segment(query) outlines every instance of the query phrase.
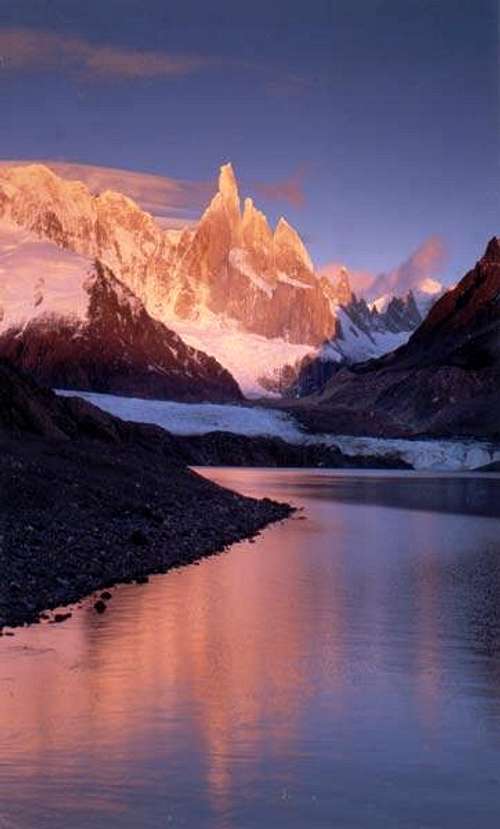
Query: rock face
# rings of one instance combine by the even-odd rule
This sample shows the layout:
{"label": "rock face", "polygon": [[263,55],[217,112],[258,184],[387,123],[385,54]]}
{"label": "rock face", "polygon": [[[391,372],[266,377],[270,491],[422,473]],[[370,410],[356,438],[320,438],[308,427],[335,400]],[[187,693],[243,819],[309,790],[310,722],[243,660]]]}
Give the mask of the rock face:
{"label": "rock face", "polygon": [[329,419],[332,425],[350,412],[356,413],[353,423],[357,431],[368,433],[463,435],[500,437],[500,241],[495,237],[489,243],[483,257],[456,287],[441,297],[405,346],[379,359],[339,371],[327,384],[322,394],[311,401],[317,413],[310,416],[317,422],[320,417],[324,427]]}
{"label": "rock face", "polygon": [[218,192],[203,215],[186,251],[175,268],[175,281],[180,285],[174,306],[175,313],[181,317],[195,316],[203,305],[216,315],[225,315],[239,322],[244,329],[268,338],[283,337],[291,342],[317,344],[330,335],[335,325],[330,303],[314,273],[312,263],[300,238],[294,229],[282,218],[273,233],[264,214],[257,210],[249,197],[245,201],[242,213],[236,180],[231,165],[221,167]]}
{"label": "rock face", "polygon": [[241,393],[232,376],[211,357],[186,345],[179,336],[148,314],[140,300],[98,261],[92,265],[86,259],[69,254],[55,260],[47,258],[47,246],[26,238],[27,250],[19,257],[20,247],[15,248],[18,255],[15,263],[8,259],[0,289],[0,357],[9,360],[42,383],[53,387],[98,390],[160,399],[232,401],[241,399]]}
{"label": "rock face", "polygon": [[376,305],[369,306],[364,298],[358,299],[350,288],[347,271],[344,273],[339,293],[345,298],[345,304],[339,304],[336,311],[336,322],[335,335],[315,352],[307,355],[294,365],[289,365],[279,373],[279,391],[286,396],[301,397],[320,392],[331,378],[344,366],[361,362],[392,350],[405,342],[415,328],[421,323],[422,318],[411,290],[404,298],[392,297],[384,308],[378,309]]}

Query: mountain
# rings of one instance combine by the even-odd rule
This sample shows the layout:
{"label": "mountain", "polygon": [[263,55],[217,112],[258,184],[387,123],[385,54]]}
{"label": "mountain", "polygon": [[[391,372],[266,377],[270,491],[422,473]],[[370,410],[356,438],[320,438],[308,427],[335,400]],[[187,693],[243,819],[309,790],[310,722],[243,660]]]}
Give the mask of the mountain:
{"label": "mountain", "polygon": [[279,392],[286,396],[300,397],[320,392],[333,375],[344,366],[362,362],[394,350],[407,340],[411,333],[423,320],[411,290],[406,297],[391,297],[385,306],[369,305],[364,298],[359,298],[349,289],[348,272],[342,275],[345,304],[338,304],[336,311],[335,332],[333,337],[316,350],[311,351],[295,363],[284,366],[272,376],[263,377],[261,383],[270,391]]}
{"label": "mountain", "polygon": [[282,218],[272,232],[264,215],[255,208],[251,199],[246,199],[242,213],[234,172],[229,164],[221,168],[218,190],[196,228],[180,232],[164,230],[132,201],[123,195],[108,191],[94,196],[82,183],[63,180],[43,165],[14,166],[0,169],[0,215],[62,247],[102,261],[143,301],[147,310],[164,321],[172,315],[180,318],[195,317],[202,310],[225,315],[241,323],[245,330],[269,337],[286,335],[291,342],[317,344],[331,334],[333,321],[330,304],[320,287],[307,252],[297,232]]}
{"label": "mountain", "polygon": [[322,394],[308,400],[316,426],[321,419],[322,427],[339,429],[339,424],[350,422],[350,428],[362,433],[463,435],[500,437],[500,240],[494,237],[489,243],[483,256],[476,265],[456,286],[441,297],[405,345],[381,358],[341,370],[326,384]]}
{"label": "mountain", "polygon": [[174,307],[179,316],[193,316],[201,295],[209,311],[217,315],[223,314],[239,322],[245,330],[269,338],[282,337],[293,343],[316,345],[330,336],[334,327],[334,319],[329,299],[325,294],[314,272],[310,258],[297,232],[282,217],[273,232],[264,214],[257,210],[250,198],[246,199],[241,213],[239,194],[232,167],[226,164],[221,170],[218,192],[203,215],[187,252],[182,258],[176,271],[176,278],[183,285]]}
{"label": "mountain", "polygon": [[217,192],[197,224],[182,230],[166,230],[129,198],[111,191],[94,194],[82,183],[63,179],[41,164],[0,168],[0,218],[58,246],[59,250],[97,261],[142,303],[146,313],[178,334],[190,346],[211,355],[237,378],[245,392],[257,394],[276,389],[290,366],[295,373],[304,359],[311,361],[318,357],[324,362],[351,362],[377,356],[405,341],[410,331],[404,310],[392,305],[390,312],[364,306],[351,290],[347,271],[334,280],[316,274],[306,248],[295,229],[282,217],[274,229],[249,197],[242,205],[232,165],[222,165]]}
{"label": "mountain", "polygon": [[0,357],[7,359],[42,383],[53,387],[97,390],[138,396],[186,400],[212,400],[222,402],[241,399],[241,393],[232,376],[211,357],[186,345],[178,335],[150,316],[139,299],[104,265],[66,251],[60,251],[53,244],[40,241],[32,234],[10,225],[3,220],[0,225]]}

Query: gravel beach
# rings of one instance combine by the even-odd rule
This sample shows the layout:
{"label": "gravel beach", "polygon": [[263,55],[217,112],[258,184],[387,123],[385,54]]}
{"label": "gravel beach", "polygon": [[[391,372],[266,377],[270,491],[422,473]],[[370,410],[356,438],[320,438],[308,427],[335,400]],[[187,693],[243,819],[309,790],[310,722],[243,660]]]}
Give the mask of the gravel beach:
{"label": "gravel beach", "polygon": [[78,399],[61,400],[4,364],[0,367],[0,629],[37,621],[43,611],[65,605],[119,582],[142,581],[150,574],[163,572],[221,551],[234,542],[254,535],[269,523],[286,518],[293,508],[266,499],[257,501],[223,489],[191,471],[172,455],[168,433],[157,427],[125,423]]}

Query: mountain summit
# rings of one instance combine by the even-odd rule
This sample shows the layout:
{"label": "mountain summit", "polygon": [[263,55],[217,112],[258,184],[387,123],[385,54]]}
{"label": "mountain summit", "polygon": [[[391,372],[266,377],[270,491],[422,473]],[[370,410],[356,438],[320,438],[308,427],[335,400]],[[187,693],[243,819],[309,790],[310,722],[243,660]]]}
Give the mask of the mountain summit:
{"label": "mountain summit", "polygon": [[335,325],[330,302],[313,270],[313,266],[304,245],[297,232],[281,217],[273,233],[264,214],[257,209],[250,198],[245,199],[242,213],[238,187],[232,166],[227,164],[221,168],[218,191],[200,220],[192,238],[176,269],[176,280],[179,288],[174,310],[180,317],[196,317],[204,306],[215,315],[224,315],[238,322],[244,330],[269,338],[286,338],[289,342],[317,345],[332,335]]}

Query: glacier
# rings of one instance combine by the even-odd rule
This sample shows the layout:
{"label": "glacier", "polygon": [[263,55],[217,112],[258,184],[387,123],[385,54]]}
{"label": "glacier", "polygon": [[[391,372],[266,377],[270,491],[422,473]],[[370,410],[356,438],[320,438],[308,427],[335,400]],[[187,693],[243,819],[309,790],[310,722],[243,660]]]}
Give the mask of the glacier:
{"label": "glacier", "polygon": [[199,435],[217,431],[224,431],[251,437],[277,437],[294,444],[322,444],[336,447],[351,458],[368,456],[381,457],[397,457],[412,465],[417,470],[425,470],[453,472],[473,470],[500,459],[500,445],[485,441],[472,440],[406,439],[390,439],[342,435],[314,434],[304,432],[292,416],[285,412],[260,406],[203,403],[193,404],[125,397],[87,392],[57,390],[57,394],[69,396],[79,396],[102,409],[125,420],[156,424],[177,435]]}

